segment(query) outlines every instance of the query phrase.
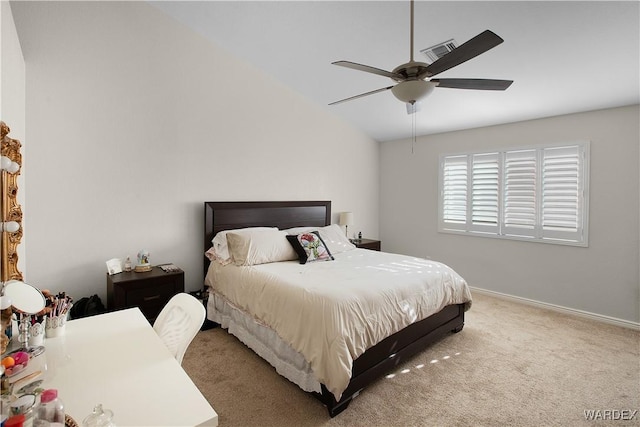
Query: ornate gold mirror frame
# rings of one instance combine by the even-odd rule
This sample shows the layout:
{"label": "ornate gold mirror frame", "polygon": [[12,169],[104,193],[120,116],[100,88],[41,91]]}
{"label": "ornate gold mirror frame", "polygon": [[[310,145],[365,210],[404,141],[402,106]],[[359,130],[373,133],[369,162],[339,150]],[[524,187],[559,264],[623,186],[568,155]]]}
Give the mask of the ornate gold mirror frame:
{"label": "ornate gold mirror frame", "polygon": [[[18,181],[19,170],[15,173],[10,173],[5,170],[1,170],[1,179],[0,222],[6,222],[13,221],[17,222],[20,226],[19,230],[12,233],[4,231],[0,232],[1,260],[1,268],[0,281],[5,282],[12,280],[23,280],[22,274],[18,269],[18,259],[17,248],[23,236],[22,221],[23,217],[21,207],[17,201]],[[4,122],[0,121],[0,154],[15,162],[21,167],[22,163],[22,159],[20,151],[21,145],[19,141],[8,137],[10,129]]]}

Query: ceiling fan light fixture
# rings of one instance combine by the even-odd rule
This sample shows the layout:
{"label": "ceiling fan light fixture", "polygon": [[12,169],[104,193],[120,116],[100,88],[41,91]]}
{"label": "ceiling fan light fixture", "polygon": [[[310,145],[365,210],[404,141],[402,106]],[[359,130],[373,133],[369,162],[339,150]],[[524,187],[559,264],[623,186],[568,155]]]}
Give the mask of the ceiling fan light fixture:
{"label": "ceiling fan light fixture", "polygon": [[421,100],[430,94],[436,86],[436,84],[429,81],[419,80],[411,80],[405,81],[399,83],[391,89],[394,96],[399,100],[406,103],[412,103]]}

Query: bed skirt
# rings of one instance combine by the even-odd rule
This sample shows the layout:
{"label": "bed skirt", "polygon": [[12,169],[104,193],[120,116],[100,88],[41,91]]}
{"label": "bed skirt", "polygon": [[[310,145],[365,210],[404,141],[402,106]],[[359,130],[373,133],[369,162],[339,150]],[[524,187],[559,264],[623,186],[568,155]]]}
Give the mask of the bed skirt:
{"label": "bed skirt", "polygon": [[297,385],[306,392],[321,392],[321,385],[315,378],[308,363],[302,355],[281,339],[274,330],[256,321],[254,317],[234,306],[226,299],[210,289],[207,304],[207,318],[219,324],[262,358],[272,365],[279,374]]}

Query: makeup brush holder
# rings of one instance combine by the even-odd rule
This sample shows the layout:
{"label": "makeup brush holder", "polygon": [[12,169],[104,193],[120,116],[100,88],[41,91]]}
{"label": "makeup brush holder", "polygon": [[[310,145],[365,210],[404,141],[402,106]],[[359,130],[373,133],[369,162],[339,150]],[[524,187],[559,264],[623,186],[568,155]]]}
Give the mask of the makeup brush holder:
{"label": "makeup brush holder", "polygon": [[45,331],[46,329],[46,337],[51,338],[61,336],[65,334],[66,322],[66,315],[61,316],[55,316],[47,318],[46,326]]}

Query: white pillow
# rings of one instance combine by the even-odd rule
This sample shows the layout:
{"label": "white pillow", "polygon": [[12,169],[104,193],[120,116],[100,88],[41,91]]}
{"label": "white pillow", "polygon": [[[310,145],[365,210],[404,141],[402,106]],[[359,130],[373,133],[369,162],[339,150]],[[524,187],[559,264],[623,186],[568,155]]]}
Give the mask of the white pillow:
{"label": "white pillow", "polygon": [[217,233],[212,240],[213,247],[207,251],[205,255],[211,260],[215,259],[216,260],[223,264],[231,262],[231,256],[228,249],[227,237],[227,233],[232,232],[250,232],[260,230],[277,230],[277,227],[250,227],[240,229],[224,230]]}
{"label": "white pillow", "polygon": [[288,233],[286,234],[292,235],[296,235],[304,233],[306,233],[314,231],[318,231],[321,227],[294,227],[296,228],[291,228],[283,230],[284,231]]}
{"label": "white pillow", "polygon": [[332,254],[335,254],[351,250],[357,247],[349,241],[342,229],[338,224],[331,224],[331,225],[318,229],[323,240]]}
{"label": "white pillow", "polygon": [[285,230],[288,234],[293,235],[314,231],[319,231],[322,239],[332,254],[336,254],[357,248],[349,240],[338,224],[332,224],[324,227],[298,227]]}
{"label": "white pillow", "polygon": [[286,238],[287,233],[276,229],[274,230],[254,230],[250,232],[230,232],[226,234],[229,252],[233,261],[237,265],[255,265],[267,263],[294,260],[298,259],[298,255]]}

